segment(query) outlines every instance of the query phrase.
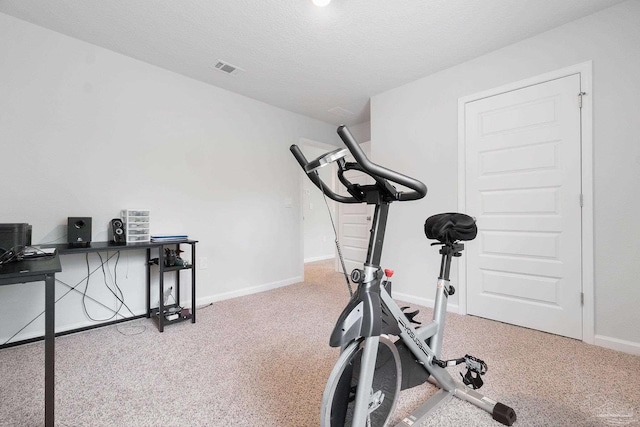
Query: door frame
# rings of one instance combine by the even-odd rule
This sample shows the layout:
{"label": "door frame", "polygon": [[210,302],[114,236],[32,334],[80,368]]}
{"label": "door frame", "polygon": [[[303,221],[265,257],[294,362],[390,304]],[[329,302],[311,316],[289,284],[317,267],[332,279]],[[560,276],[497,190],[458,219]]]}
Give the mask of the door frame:
{"label": "door frame", "polygon": [[[582,241],[582,290],[584,297],[582,308],[582,341],[594,345],[595,337],[595,297],[594,274],[594,248],[593,159],[593,119],[592,60],[491,89],[467,96],[458,99],[458,207],[460,212],[466,212],[466,155],[465,132],[465,105],[474,101],[577,74],[580,75],[580,82],[582,95],[581,128],[581,153],[582,223],[581,233]],[[458,262],[459,293],[458,291],[459,314],[467,315],[467,266],[466,259],[463,255]],[[578,93],[575,100],[578,102]]]}
{"label": "door frame", "polygon": [[[304,273],[304,266],[305,262],[304,257],[305,237],[304,228],[305,226],[303,217],[304,213],[303,201],[304,201],[304,181],[309,179],[301,168],[298,165],[299,175],[299,185],[300,209],[299,213],[300,227],[300,258],[302,261],[302,270]],[[305,138],[299,138],[299,146],[304,153],[304,147],[312,147],[326,150],[328,152],[340,147],[326,143]],[[327,183],[334,192],[336,188],[336,178],[334,174],[332,174],[330,183]],[[330,199],[327,199],[334,212],[338,210],[336,207],[337,203]],[[335,249],[334,250],[334,256],[337,256]],[[308,158],[309,161],[314,160]]]}

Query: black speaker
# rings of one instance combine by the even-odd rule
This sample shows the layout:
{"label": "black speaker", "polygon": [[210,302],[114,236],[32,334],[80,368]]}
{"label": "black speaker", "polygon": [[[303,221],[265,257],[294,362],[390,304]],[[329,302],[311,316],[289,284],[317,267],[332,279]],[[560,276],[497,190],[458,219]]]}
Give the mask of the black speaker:
{"label": "black speaker", "polygon": [[116,244],[126,244],[126,238],[124,224],[122,220],[115,218],[110,221],[109,234],[109,240]]}
{"label": "black speaker", "polygon": [[92,235],[92,217],[68,217],[68,241],[70,246],[75,247],[86,247],[90,246]]}

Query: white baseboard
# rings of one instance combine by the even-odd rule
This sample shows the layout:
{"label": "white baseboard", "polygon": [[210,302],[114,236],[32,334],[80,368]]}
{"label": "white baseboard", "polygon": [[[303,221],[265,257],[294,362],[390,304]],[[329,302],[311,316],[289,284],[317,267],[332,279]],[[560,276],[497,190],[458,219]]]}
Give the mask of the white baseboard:
{"label": "white baseboard", "polygon": [[333,254],[329,254],[331,255],[325,255],[307,258],[304,259],[304,263],[314,262],[319,261],[331,259],[335,258],[335,255]]}
{"label": "white baseboard", "polygon": [[[601,335],[596,335],[594,341],[595,345],[614,350],[635,355],[640,355],[640,343]],[[421,298],[406,294],[393,292],[393,297],[397,300],[419,305],[426,307],[433,308],[435,304],[434,299]],[[447,312],[459,313],[457,304],[449,304],[447,307]]]}
{"label": "white baseboard", "polygon": [[[419,305],[426,307],[433,308],[435,305],[435,299],[416,297],[408,294],[400,293],[394,291],[392,294],[393,298],[396,300],[402,301]],[[459,312],[458,310],[459,308],[457,304],[447,304],[447,312],[450,312],[458,314]]]}
{"label": "white baseboard", "polygon": [[599,335],[595,335],[594,344],[603,347],[627,353],[635,355],[640,355],[640,343],[618,339],[616,338]]}
{"label": "white baseboard", "polygon": [[244,288],[236,291],[232,291],[220,294],[211,295],[197,299],[197,307],[210,304],[214,302],[221,301],[234,298],[262,292],[297,283],[301,282],[304,280],[302,276],[296,276],[296,277],[274,282],[264,284],[252,287]]}
{"label": "white baseboard", "polygon": [[[78,333],[73,331],[77,329],[88,328],[94,328],[104,326],[108,323],[113,321],[127,319],[132,316],[129,312],[127,316],[119,315],[115,318],[101,322],[95,322],[88,319],[84,319],[80,321],[62,325],[57,325],[55,329],[56,334],[68,332],[73,333]],[[43,338],[45,333],[44,324],[43,324],[38,329],[21,333],[12,339],[8,344],[18,341]],[[139,308],[131,307],[136,316],[146,314],[146,308],[142,307]],[[10,337],[0,337],[0,343],[4,343]],[[44,315],[43,319],[42,323],[44,323]],[[145,318],[141,318],[137,320],[144,319]]]}
{"label": "white baseboard", "polygon": [[[298,283],[304,280],[302,276],[297,276],[291,278],[279,281],[273,282],[229,292],[198,298],[196,302],[198,308],[215,302],[248,295]],[[64,332],[70,330],[92,326],[97,326],[100,324],[86,320],[81,321],[72,323],[56,327],[56,333]],[[44,328],[39,330],[31,331],[23,333],[14,338],[11,342],[30,339],[44,336]],[[139,314],[145,314],[146,309],[143,307],[137,309],[133,308],[133,312]],[[10,337],[0,337],[1,342],[5,341]],[[184,304],[183,307],[190,308],[190,304]],[[118,320],[123,317],[118,316]]]}

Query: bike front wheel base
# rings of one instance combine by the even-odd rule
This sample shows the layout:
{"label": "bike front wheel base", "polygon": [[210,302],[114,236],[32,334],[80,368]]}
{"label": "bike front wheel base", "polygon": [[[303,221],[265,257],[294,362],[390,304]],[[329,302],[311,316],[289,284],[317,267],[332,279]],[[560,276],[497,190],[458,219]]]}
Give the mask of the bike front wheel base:
{"label": "bike front wheel base", "polygon": [[[324,392],[321,413],[321,427],[352,427],[355,402],[355,395],[357,391],[364,340],[362,338],[351,343],[342,353],[331,373]],[[367,427],[383,427],[388,425],[397,403],[401,387],[401,371],[400,358],[395,345],[388,338],[381,336],[379,340],[372,386],[370,393],[367,421]]]}

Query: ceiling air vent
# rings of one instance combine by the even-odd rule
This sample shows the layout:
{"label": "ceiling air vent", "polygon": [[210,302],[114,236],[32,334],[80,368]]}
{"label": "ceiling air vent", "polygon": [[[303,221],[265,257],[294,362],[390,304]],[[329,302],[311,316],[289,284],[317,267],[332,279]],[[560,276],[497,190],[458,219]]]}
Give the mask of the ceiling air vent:
{"label": "ceiling air vent", "polygon": [[215,63],[215,68],[220,71],[230,75],[236,75],[241,73],[245,71],[245,70],[241,68],[228,63],[224,61],[218,60],[216,64]]}

